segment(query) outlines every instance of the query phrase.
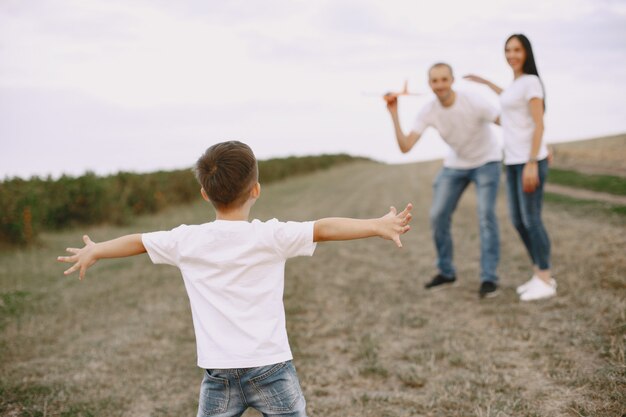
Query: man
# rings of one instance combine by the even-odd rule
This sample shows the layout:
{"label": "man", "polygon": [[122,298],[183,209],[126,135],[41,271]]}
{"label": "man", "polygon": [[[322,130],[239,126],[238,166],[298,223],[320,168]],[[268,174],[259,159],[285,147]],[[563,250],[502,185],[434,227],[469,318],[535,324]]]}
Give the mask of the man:
{"label": "man", "polygon": [[481,298],[494,296],[498,288],[498,279],[496,272],[499,259],[499,235],[495,207],[501,169],[502,150],[490,126],[491,123],[499,123],[498,111],[482,98],[469,92],[455,91],[451,88],[454,81],[452,68],[446,63],[436,63],[428,70],[429,84],[436,97],[421,109],[409,134],[403,133],[398,116],[397,94],[388,94],[384,96],[393,121],[397,142],[403,154],[411,150],[427,127],[434,127],[451,149],[433,184],[434,194],[430,215],[433,238],[438,256],[437,262],[438,274],[424,286],[428,289],[443,287],[456,282],[456,272],[453,262],[453,245],[450,231],[451,217],[463,192],[472,181],[475,185],[477,194],[481,249],[480,265],[481,269],[479,294]]}

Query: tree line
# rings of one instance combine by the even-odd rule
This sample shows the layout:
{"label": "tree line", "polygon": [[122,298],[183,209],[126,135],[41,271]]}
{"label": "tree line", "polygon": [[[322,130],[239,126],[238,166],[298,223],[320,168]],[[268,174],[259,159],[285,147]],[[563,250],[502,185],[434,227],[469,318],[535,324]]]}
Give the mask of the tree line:
{"label": "tree line", "polygon": [[[58,230],[79,225],[98,224],[109,224],[120,225],[128,223],[135,216],[157,212],[169,206],[188,203],[198,198],[199,186],[191,169],[142,173],[122,172],[107,176],[98,176],[91,172],[75,177],[64,175],[57,179],[34,177],[30,179],[12,178],[0,182],[0,242],[12,245],[28,245],[36,242],[40,232],[44,230]],[[274,182],[291,176],[305,174],[346,162],[365,159],[342,154],[279,158],[259,161],[259,176],[262,183]]]}

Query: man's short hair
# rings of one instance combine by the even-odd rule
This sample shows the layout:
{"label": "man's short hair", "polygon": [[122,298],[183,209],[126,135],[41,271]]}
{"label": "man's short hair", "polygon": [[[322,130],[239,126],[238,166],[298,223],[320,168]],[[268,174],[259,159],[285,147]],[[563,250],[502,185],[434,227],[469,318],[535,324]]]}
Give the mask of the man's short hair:
{"label": "man's short hair", "polygon": [[214,207],[219,210],[224,210],[238,207],[245,203],[252,188],[258,182],[258,164],[253,152],[249,146],[239,141],[229,141],[218,143],[208,148],[198,160],[195,166],[196,178],[202,186]]}
{"label": "man's short hair", "polygon": [[432,69],[439,67],[447,67],[450,72],[452,78],[454,78],[453,71],[452,67],[448,64],[443,62],[439,62],[434,64],[429,68],[428,72],[428,76],[430,79],[430,74]]}

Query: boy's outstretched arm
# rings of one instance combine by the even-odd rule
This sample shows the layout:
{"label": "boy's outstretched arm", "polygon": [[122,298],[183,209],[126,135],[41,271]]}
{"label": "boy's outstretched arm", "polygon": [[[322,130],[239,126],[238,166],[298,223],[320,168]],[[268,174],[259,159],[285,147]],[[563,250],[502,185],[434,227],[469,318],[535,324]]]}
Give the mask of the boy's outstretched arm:
{"label": "boy's outstretched arm", "polygon": [[143,244],[141,234],[133,234],[124,236],[111,240],[98,243],[93,242],[87,235],[82,236],[85,244],[84,248],[67,248],[66,250],[75,255],[69,256],[60,256],[56,259],[61,262],[73,263],[75,264],[64,272],[65,276],[79,270],[79,279],[83,279],[87,269],[100,259],[126,257],[140,254],[147,252]]}
{"label": "boy's outstretched arm", "polygon": [[391,207],[389,212],[382,217],[375,219],[328,218],[321,219],[315,222],[314,227],[314,241],[318,242],[338,240],[350,240],[378,236],[395,242],[398,247],[403,247],[399,236],[411,229],[408,224],[412,218],[410,212],[413,204],[409,203],[403,211],[398,214],[394,207]]}

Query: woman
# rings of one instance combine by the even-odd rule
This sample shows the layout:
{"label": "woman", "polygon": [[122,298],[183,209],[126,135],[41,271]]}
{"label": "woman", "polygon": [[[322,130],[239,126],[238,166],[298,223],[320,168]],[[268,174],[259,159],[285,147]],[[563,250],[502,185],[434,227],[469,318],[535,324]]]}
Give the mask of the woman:
{"label": "woman", "polygon": [[517,288],[521,301],[528,301],[548,298],[556,295],[556,282],[552,279],[550,271],[550,241],[541,218],[544,185],[546,180],[548,168],[548,149],[543,140],[543,119],[545,106],[543,85],[538,74],[531,45],[527,37],[521,34],[514,34],[508,38],[505,44],[505,56],[513,71],[514,80],[505,90],[489,81],[475,75],[467,75],[466,79],[487,85],[499,95],[502,107],[500,120],[504,138],[504,161],[506,166],[508,198],[512,222],[519,234],[532,260],[534,271],[531,279]]}

